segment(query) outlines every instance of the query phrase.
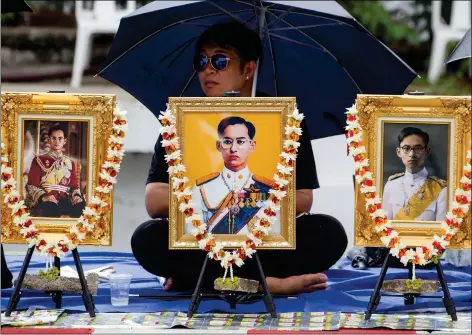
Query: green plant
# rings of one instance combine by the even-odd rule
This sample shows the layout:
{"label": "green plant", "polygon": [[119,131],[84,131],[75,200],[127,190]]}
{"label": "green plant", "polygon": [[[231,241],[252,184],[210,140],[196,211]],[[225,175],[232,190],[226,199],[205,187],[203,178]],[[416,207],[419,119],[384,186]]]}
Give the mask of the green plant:
{"label": "green plant", "polygon": [[380,1],[364,0],[359,1],[343,0],[339,0],[338,3],[342,6],[368,30],[375,36],[387,44],[405,41],[411,45],[415,45],[419,43],[419,35],[415,30],[409,26],[409,22],[410,18],[407,15],[400,18],[400,15],[391,15],[395,13],[389,12]]}
{"label": "green plant", "polygon": [[39,271],[39,276],[48,280],[54,280],[58,278],[60,273],[59,269],[57,267],[53,266],[53,267],[46,271],[43,271],[41,268]]}
{"label": "green plant", "polygon": [[230,289],[237,289],[240,283],[240,278],[238,277],[233,277],[233,280],[230,279],[232,278],[225,278],[223,281],[223,278],[217,278],[216,280],[216,284],[221,287],[224,287]]}
{"label": "green plant", "polygon": [[411,280],[413,279],[409,279],[407,280],[406,281],[406,287],[409,289],[413,290],[417,290],[421,288],[422,286],[422,281],[421,279],[417,279]]}

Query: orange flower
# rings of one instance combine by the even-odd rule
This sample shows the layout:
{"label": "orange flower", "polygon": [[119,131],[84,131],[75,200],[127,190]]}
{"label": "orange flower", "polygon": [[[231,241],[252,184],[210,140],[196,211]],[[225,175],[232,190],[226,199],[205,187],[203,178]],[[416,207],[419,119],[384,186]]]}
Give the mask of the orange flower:
{"label": "orange flower", "polygon": [[460,208],[453,208],[452,211],[453,214],[459,217],[463,217],[465,215],[462,209]]}
{"label": "orange flower", "polygon": [[199,220],[192,220],[192,226],[197,227],[201,225],[201,221]]}
{"label": "orange flower", "polygon": [[367,192],[369,193],[365,193],[365,197],[369,199],[371,199],[375,198],[376,194],[372,192]]}

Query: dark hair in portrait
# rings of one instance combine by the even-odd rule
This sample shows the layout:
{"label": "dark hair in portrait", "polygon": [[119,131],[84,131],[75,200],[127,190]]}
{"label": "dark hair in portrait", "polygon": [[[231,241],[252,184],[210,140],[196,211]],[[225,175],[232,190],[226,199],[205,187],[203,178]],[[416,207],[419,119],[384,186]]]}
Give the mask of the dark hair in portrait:
{"label": "dark hair in portrait", "polygon": [[247,121],[243,118],[235,116],[231,116],[221,120],[218,126],[218,135],[220,136],[224,133],[225,129],[229,126],[240,124],[245,125],[248,130],[248,134],[250,139],[253,140],[255,136],[256,131],[255,127],[252,122]]}
{"label": "dark hair in portrait", "polygon": [[233,49],[239,56],[241,63],[241,70],[249,61],[257,61],[258,59],[262,62],[261,56],[262,54],[262,46],[261,41],[257,33],[249,28],[243,23],[234,20],[231,21],[215,24],[202,33],[198,39],[195,46],[195,54],[198,55],[203,47],[209,45],[216,45],[222,48],[229,49]]}
{"label": "dark hair in portrait", "polygon": [[425,161],[425,167],[429,174],[448,181],[448,149],[450,144],[449,131],[450,124],[439,124],[393,123],[383,122],[383,179],[383,186],[388,181],[388,177],[397,173],[405,172],[405,167],[400,159],[397,155],[396,150],[407,136],[416,135],[422,138],[426,149],[429,150],[429,155]]}
{"label": "dark hair in portrait", "polygon": [[51,126],[48,131],[48,137],[51,137],[52,133],[56,131],[62,131],[64,135],[64,138],[68,138],[68,133],[67,135],[66,127],[61,124],[57,124],[52,126]]}

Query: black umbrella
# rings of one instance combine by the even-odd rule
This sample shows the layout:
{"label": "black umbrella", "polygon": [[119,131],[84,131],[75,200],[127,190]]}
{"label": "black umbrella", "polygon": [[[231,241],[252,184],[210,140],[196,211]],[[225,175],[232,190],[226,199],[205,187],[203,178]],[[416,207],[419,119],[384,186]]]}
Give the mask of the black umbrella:
{"label": "black umbrella", "polygon": [[471,30],[470,28],[456,46],[445,63],[446,64],[462,59],[471,57],[471,49],[472,45],[471,40]]}
{"label": "black umbrella", "polygon": [[119,28],[102,69],[98,75],[114,83],[135,97],[157,116],[165,106],[169,96],[202,96],[202,91],[192,64],[195,42],[201,32],[209,26],[232,18],[244,23],[259,33],[263,42],[263,61],[255,79],[254,88],[271,96],[296,96],[299,109],[305,114],[307,127],[313,139],[342,134],[345,121],[345,109],[355,101],[357,94],[402,94],[407,86],[416,78],[417,74],[386,46],[377,39],[335,1],[280,1],[276,2],[254,0],[163,1],[159,0],[142,7],[122,19]]}
{"label": "black umbrella", "polygon": [[1,0],[1,13],[3,14],[7,13],[28,12],[34,12],[31,8],[25,1],[21,0]]}

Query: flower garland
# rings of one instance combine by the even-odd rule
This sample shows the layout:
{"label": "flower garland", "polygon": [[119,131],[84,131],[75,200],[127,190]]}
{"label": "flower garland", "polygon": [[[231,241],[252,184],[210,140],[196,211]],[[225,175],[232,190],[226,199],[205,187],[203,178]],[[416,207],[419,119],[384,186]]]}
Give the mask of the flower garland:
{"label": "flower garland", "polygon": [[29,244],[29,247],[36,246],[36,249],[41,255],[63,257],[67,252],[76,248],[80,242],[84,240],[87,233],[92,231],[95,224],[106,211],[109,207],[110,193],[117,180],[117,176],[124,153],[123,144],[127,127],[126,116],[126,111],[120,111],[116,108],[113,113],[114,117],[112,130],[107,144],[109,144],[105,161],[101,167],[101,172],[99,175],[99,184],[95,189],[94,195],[90,198],[90,203],[84,210],[82,215],[74,225],[70,228],[70,232],[62,239],[56,243],[48,243],[40,234],[34,224],[25,204],[17,190],[12,168],[8,166],[8,155],[4,143],[1,143],[1,187],[4,197],[4,201],[11,210],[13,221],[20,229],[20,232]]}
{"label": "flower garland", "polygon": [[179,201],[179,210],[184,214],[186,223],[191,223],[193,227],[192,234],[196,237],[200,249],[208,253],[208,257],[220,262],[221,266],[225,268],[225,279],[228,268],[233,279],[232,265],[242,266],[247,257],[251,258],[256,249],[262,242],[264,237],[268,235],[272,224],[276,219],[276,215],[280,208],[280,202],[287,194],[288,177],[292,174],[299,146],[299,138],[302,133],[300,125],[304,117],[295,106],[293,113],[288,115],[287,124],[285,128],[285,139],[283,145],[283,151],[280,155],[280,159],[277,165],[277,172],[273,177],[277,187],[269,190],[269,197],[264,203],[265,208],[261,216],[256,216],[253,230],[247,234],[248,238],[237,250],[230,252],[225,250],[220,242],[216,242],[211,233],[207,232],[206,224],[202,222],[201,215],[194,211],[192,200],[192,189],[187,186],[188,178],[184,175],[186,168],[182,161],[179,139],[176,135],[176,124],[175,111],[170,108],[168,103],[166,112],[161,112],[159,119],[162,125],[160,132],[162,136],[162,145],[166,152],[165,158],[169,166],[168,172],[171,178],[172,191]]}
{"label": "flower garland", "polygon": [[361,192],[366,196],[366,207],[375,224],[375,229],[381,236],[381,240],[386,247],[390,248],[390,254],[396,257],[405,265],[412,261],[413,264],[424,265],[437,260],[445,250],[450,241],[459,229],[461,223],[468,213],[471,200],[471,191],[472,187],[471,182],[472,175],[471,170],[472,161],[471,150],[467,151],[467,161],[464,167],[464,176],[461,178],[459,187],[455,192],[452,208],[441,225],[443,233],[442,236],[435,235],[432,240],[428,245],[411,249],[406,248],[406,244],[399,236],[398,232],[391,227],[391,223],[387,218],[385,212],[382,208],[381,203],[381,199],[376,194],[376,187],[374,186],[372,173],[369,168],[369,163],[366,157],[366,150],[362,140],[362,129],[359,122],[355,105],[347,109],[347,141],[349,146],[349,150],[355,162],[355,177],[358,184],[361,185]]}

